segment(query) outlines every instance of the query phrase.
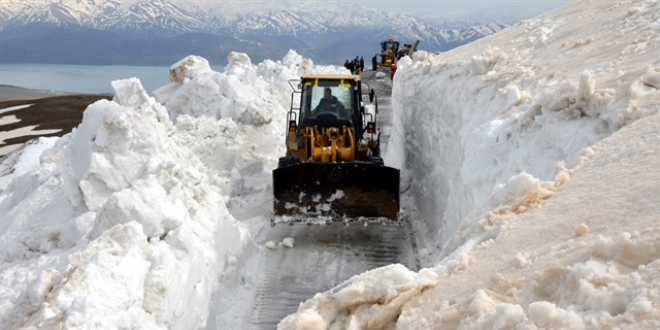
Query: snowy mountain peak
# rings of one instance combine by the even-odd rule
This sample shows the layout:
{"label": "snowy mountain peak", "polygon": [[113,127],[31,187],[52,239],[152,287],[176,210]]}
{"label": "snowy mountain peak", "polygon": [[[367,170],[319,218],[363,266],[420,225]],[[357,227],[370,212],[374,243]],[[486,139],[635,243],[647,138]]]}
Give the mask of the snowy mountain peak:
{"label": "snowy mountain peak", "polygon": [[[396,37],[403,43],[411,43],[417,40],[422,41],[420,48],[435,52],[446,50],[498,31],[502,26],[494,28],[485,26],[477,30],[453,31],[428,23],[409,15],[384,11],[344,2],[328,2],[319,0],[303,1],[268,1],[252,2],[218,1],[135,0],[129,1],[103,0],[60,0],[56,2],[44,0],[5,0],[0,11],[0,32],[6,32],[4,40],[13,40],[11,31],[18,31],[21,41],[4,45],[11,51],[3,55],[7,61],[23,61],[27,53],[60,56],[52,49],[62,43],[54,42],[43,50],[33,48],[34,42],[29,40],[20,30],[35,24],[47,24],[64,27],[77,26],[93,30],[80,38],[100,39],[90,35],[99,31],[115,33],[127,38],[156,39],[171,38],[191,33],[200,33],[223,37],[225,41],[231,41],[236,50],[248,51],[259,60],[274,54],[280,55],[291,49],[297,49],[311,58],[323,61],[341,62],[348,55],[380,52],[379,45],[383,38]],[[203,38],[189,50],[204,55],[215,61],[225,61],[228,50],[217,46],[218,38]],[[62,38],[73,42],[75,37],[63,33],[57,36],[57,29],[38,28],[30,31],[31,36],[38,32],[51,34],[34,37],[55,40]],[[128,51],[124,58],[136,58],[132,53],[146,54],[148,50]],[[135,47],[128,41],[114,46],[115,50],[124,47]],[[54,59],[60,63],[71,59]],[[182,48],[168,45],[165,49]],[[232,38],[240,40],[243,44],[238,44]],[[113,58],[106,61],[117,61]]]}

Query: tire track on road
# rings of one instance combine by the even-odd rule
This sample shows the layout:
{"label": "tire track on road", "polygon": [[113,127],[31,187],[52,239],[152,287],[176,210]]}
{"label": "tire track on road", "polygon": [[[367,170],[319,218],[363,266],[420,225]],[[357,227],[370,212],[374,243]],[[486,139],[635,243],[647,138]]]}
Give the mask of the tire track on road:
{"label": "tire track on road", "polygon": [[296,312],[299,304],[313,297],[316,293],[326,291],[355,275],[380,267],[396,263],[402,264],[414,270],[418,268],[417,251],[413,246],[408,225],[371,225],[367,226],[357,225],[348,226],[338,225],[328,227],[299,225],[295,226],[276,226],[263,241],[281,242],[287,236],[295,239],[294,249],[281,246],[274,250],[267,251],[262,268],[264,278],[257,291],[256,303],[251,318],[254,329],[275,329],[279,321],[288,315]]}

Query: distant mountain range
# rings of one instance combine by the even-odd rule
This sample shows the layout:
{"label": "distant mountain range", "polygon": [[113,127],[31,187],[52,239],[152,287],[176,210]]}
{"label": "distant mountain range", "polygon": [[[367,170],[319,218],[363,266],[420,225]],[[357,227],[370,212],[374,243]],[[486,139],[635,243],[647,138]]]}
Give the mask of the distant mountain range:
{"label": "distant mountain range", "polygon": [[3,0],[0,9],[0,63],[24,63],[170,65],[188,54],[201,55],[216,64],[224,64],[229,51],[247,52],[255,63],[267,58],[280,59],[290,48],[318,63],[339,64],[360,54],[368,60],[380,50],[380,42],[392,37],[404,44],[420,40],[420,49],[435,52],[444,51],[499,31],[507,26],[501,23],[459,27],[447,28],[408,15],[378,10],[345,2],[328,2],[319,0],[295,1],[270,0],[254,2],[189,0]]}

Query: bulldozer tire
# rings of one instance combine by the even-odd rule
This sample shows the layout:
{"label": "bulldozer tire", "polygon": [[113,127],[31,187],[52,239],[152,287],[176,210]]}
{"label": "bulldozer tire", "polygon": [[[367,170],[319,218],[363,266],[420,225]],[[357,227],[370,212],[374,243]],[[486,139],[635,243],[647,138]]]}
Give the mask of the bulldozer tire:
{"label": "bulldozer tire", "polygon": [[364,158],[363,161],[373,164],[378,165],[384,165],[383,159],[380,157],[372,156],[368,156]]}
{"label": "bulldozer tire", "polygon": [[278,163],[278,168],[280,168],[295,165],[299,164],[299,158],[295,157],[287,156],[285,157],[280,157]]}

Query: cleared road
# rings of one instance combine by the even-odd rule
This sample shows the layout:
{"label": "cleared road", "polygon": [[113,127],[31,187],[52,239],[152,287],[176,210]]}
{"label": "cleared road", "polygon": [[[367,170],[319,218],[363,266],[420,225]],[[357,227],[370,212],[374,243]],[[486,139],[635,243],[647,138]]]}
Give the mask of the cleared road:
{"label": "cleared road", "polygon": [[[391,225],[371,224],[367,226],[357,223],[346,226],[339,224],[328,226],[287,225],[283,224],[271,228],[268,223],[254,234],[257,245],[263,247],[269,241],[277,243],[287,238],[294,238],[294,248],[280,246],[272,250],[264,248],[251,257],[252,261],[238,262],[238,267],[247,267],[253,280],[250,284],[252,291],[245,290],[244,294],[253,294],[253,297],[231,298],[226,296],[234,289],[226,287],[216,292],[215,305],[211,312],[207,329],[226,329],[226,318],[239,318],[244,325],[242,329],[275,329],[280,321],[286,316],[297,311],[298,306],[318,292],[324,292],[355,275],[389,264],[400,263],[413,270],[421,268],[418,246],[421,242],[422,232],[413,221],[404,216],[401,225]],[[363,81],[376,91],[378,96],[379,114],[378,123],[381,129],[382,150],[386,150],[390,129],[392,112],[390,99],[391,85],[388,70],[385,79],[375,79],[375,71],[362,72]],[[271,201],[255,203],[254,208],[244,209],[234,214],[237,219],[269,218],[272,207]],[[233,299],[251,307],[248,312],[228,301]],[[243,280],[242,276],[237,276],[237,281]]]}
{"label": "cleared road", "polygon": [[408,225],[400,226],[370,225],[366,227],[358,224],[349,226],[337,225],[328,227],[299,225],[295,226],[280,225],[274,228],[266,235],[267,240],[278,242],[289,236],[295,239],[295,248],[280,248],[269,252],[263,261],[260,273],[264,276],[257,292],[256,303],[251,316],[251,323],[255,329],[275,329],[278,322],[287,315],[296,312],[300,303],[312,297],[315,293],[325,291],[350,278],[365,271],[394,263],[401,263],[412,269],[418,269],[416,244],[411,241],[412,237]]}

